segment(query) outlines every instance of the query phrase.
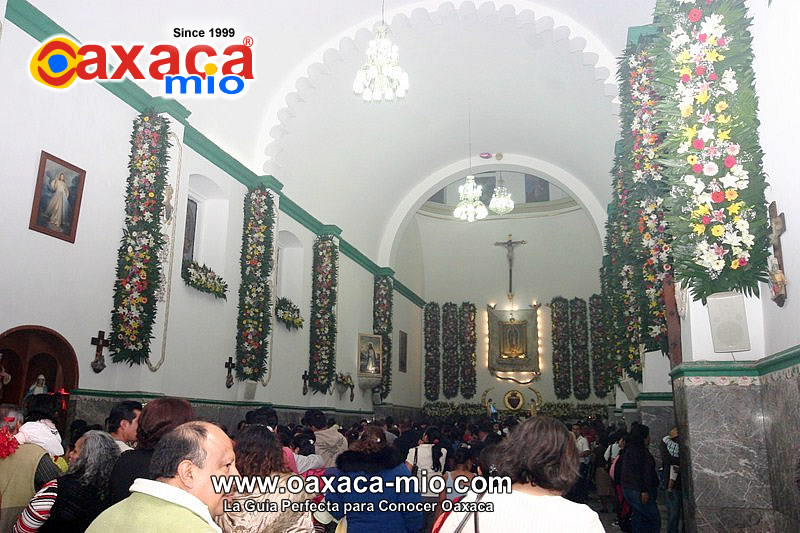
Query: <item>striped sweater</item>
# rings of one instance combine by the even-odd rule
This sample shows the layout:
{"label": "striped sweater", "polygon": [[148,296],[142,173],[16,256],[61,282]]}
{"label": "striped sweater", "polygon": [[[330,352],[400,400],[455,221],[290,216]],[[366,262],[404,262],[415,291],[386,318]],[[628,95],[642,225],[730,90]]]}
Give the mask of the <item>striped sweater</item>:
{"label": "striped sweater", "polygon": [[13,533],[35,533],[46,522],[58,494],[58,479],[45,483],[42,487],[33,497],[18,519],[12,530]]}

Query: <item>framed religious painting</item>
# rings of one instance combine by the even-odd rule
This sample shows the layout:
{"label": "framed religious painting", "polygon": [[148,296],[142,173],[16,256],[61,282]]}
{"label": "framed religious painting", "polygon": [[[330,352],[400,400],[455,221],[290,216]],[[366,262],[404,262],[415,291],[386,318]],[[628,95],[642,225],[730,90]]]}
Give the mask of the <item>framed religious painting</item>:
{"label": "framed religious painting", "polygon": [[363,377],[382,376],[382,336],[376,335],[359,333],[358,352],[358,374]]}
{"label": "framed religious painting", "polygon": [[75,240],[86,171],[42,150],[35,189],[29,228],[33,230],[73,243]]}
{"label": "framed religious painting", "polygon": [[401,330],[399,333],[398,368],[400,372],[407,373],[407,333]]}

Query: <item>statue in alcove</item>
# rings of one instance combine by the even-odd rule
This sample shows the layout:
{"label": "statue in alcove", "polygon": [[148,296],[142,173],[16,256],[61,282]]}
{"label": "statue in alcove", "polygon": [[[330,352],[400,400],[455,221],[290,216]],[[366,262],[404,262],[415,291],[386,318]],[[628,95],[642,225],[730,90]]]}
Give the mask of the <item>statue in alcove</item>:
{"label": "statue in alcove", "polygon": [[39,374],[33,384],[29,387],[25,397],[26,398],[33,395],[42,394],[47,394],[49,391],[46,382],[44,374]]}

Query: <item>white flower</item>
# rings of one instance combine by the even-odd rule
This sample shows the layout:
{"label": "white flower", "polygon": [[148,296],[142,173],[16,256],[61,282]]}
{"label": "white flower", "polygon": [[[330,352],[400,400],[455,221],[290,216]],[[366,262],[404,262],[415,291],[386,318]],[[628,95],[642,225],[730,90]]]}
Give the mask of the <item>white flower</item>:
{"label": "white flower", "polygon": [[719,180],[723,187],[728,188],[732,188],[736,187],[737,178],[729,172],[724,176],[719,179]]}
{"label": "white flower", "polygon": [[689,150],[689,146],[690,146],[689,142],[685,142],[680,144],[679,148],[677,149],[677,153],[681,154],[685,153]]}
{"label": "white flower", "polygon": [[733,155],[734,156],[738,155],[738,154],[740,150],[740,145],[731,143],[728,147],[727,150],[729,155]]}
{"label": "white flower", "polygon": [[722,15],[714,13],[716,14],[707,15],[701,24],[700,29],[700,33],[706,34],[708,38],[714,37],[718,38],[723,36],[726,28],[721,24],[723,19]]}
{"label": "white flower", "polygon": [[717,165],[713,162],[709,162],[704,165],[703,170],[704,174],[711,177],[716,176],[719,170]]}
{"label": "white flower", "polygon": [[730,93],[734,93],[738,88],[738,83],[736,82],[734,70],[729,67],[723,74],[722,78],[720,83],[723,88]]}
{"label": "white flower", "polygon": [[678,26],[670,35],[670,49],[674,51],[682,47],[689,42],[689,38],[682,27]]}
{"label": "white flower", "polygon": [[714,129],[706,126],[702,127],[696,136],[702,140],[707,143],[710,140],[714,138]]}

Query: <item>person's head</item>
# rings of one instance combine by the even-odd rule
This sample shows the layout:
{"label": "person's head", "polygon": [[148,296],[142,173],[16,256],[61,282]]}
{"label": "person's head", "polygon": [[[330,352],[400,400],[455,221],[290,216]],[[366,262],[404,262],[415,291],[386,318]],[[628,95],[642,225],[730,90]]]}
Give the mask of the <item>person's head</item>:
{"label": "person's head", "polygon": [[44,387],[46,384],[45,376],[43,374],[39,374],[36,378],[35,383],[36,387]]}
{"label": "person's head", "polygon": [[27,401],[27,413],[25,417],[26,422],[45,420],[56,420],[57,404],[55,396],[44,394],[37,394],[29,397]]}
{"label": "person's head", "polygon": [[238,475],[232,441],[220,428],[208,422],[192,421],[180,425],[162,437],[155,448],[150,464],[149,471],[152,478],[168,484],[192,494],[207,506],[211,515],[216,516],[222,514],[223,498],[224,494],[215,492],[211,477],[218,476]]}
{"label": "person's head", "polygon": [[288,427],[279,425],[274,430],[275,435],[282,446],[287,447],[291,445],[292,439],[292,434]]}
{"label": "person's head", "polygon": [[137,401],[127,400],[117,403],[111,410],[108,420],[108,431],[116,440],[120,440],[126,442],[135,442],[138,428],[139,417],[142,411],[142,403]]}
{"label": "person's head", "polygon": [[332,427],[335,425],[336,425],[335,419],[333,417],[329,417],[327,420],[327,425],[328,427]]}
{"label": "person's head", "polygon": [[82,486],[95,488],[103,499],[108,493],[110,475],[120,453],[119,448],[113,438],[106,432],[99,430],[90,430],[79,438],[73,450],[73,456],[70,460],[68,474],[73,474],[78,477]]}
{"label": "person's head", "polygon": [[387,439],[383,428],[376,424],[369,424],[361,433],[360,437],[349,446],[350,450],[365,453],[376,453],[384,449],[387,445]]}
{"label": "person's head", "polygon": [[456,470],[471,471],[473,464],[472,459],[472,455],[470,449],[464,447],[460,447],[454,452],[452,461],[453,469]]}
{"label": "person's head", "polygon": [[297,454],[305,456],[311,455],[315,453],[315,437],[313,432],[301,432],[296,434],[292,437],[291,448]]}
{"label": "person's head", "polygon": [[78,448],[78,444],[80,440],[87,432],[94,431],[102,431],[103,429],[99,424],[89,425],[85,420],[77,419],[71,423],[69,436],[68,447],[66,458],[67,462],[71,464],[77,459],[80,452]]}
{"label": "person's head", "polygon": [[626,444],[630,447],[644,447],[648,446],[650,441],[649,432],[649,427],[641,423],[631,426],[630,437]]}
{"label": "person's head", "polygon": [[399,426],[402,433],[404,433],[412,429],[413,424],[411,418],[408,417],[404,417],[401,421]]}
{"label": "person's head", "polygon": [[313,409],[306,412],[306,422],[313,430],[317,431],[325,429],[327,425],[326,417],[322,411],[317,409]]}
{"label": "person's head", "polygon": [[395,422],[392,416],[387,416],[385,420],[386,424],[386,428],[387,427],[390,429],[395,426]]}
{"label": "person's head", "polygon": [[578,477],[578,454],[573,438],[563,423],[548,416],[537,416],[529,419],[518,426],[505,441],[497,445],[497,461],[498,473],[511,477],[512,483],[523,483],[562,493],[568,491]]}
{"label": "person's head", "polygon": [[190,404],[186,400],[179,398],[165,397],[156,399],[144,405],[138,420],[137,437],[138,449],[154,449],[162,437],[180,425],[194,419],[194,413]]}
{"label": "person's head", "polygon": [[626,433],[622,434],[618,440],[618,444],[621,450],[625,448],[627,443],[630,439],[630,434],[626,432]]}
{"label": "person's head", "polygon": [[274,474],[286,473],[288,470],[284,463],[282,446],[273,432],[263,425],[248,425],[239,435],[235,445],[236,463],[237,469],[242,476],[268,476]]}
{"label": "person's head", "polygon": [[255,424],[264,425],[274,430],[278,424],[278,419],[276,411],[273,408],[265,406],[246,413],[246,420],[248,424]]}
{"label": "person's head", "polygon": [[668,435],[670,439],[676,442],[678,441],[679,432],[677,427],[673,427],[670,431]]}
{"label": "person's head", "polygon": [[483,441],[493,430],[492,423],[488,420],[484,420],[479,423],[478,428],[478,437]]}
{"label": "person's head", "polygon": [[477,473],[483,477],[488,478],[497,475],[497,445],[490,445],[488,446],[479,447],[478,456],[478,462]]}
{"label": "person's head", "polygon": [[440,445],[441,431],[435,426],[428,426],[423,434],[422,442],[433,445],[432,450],[433,470],[438,472],[443,471],[441,461],[442,449]]}

